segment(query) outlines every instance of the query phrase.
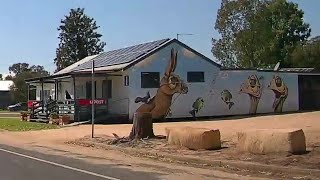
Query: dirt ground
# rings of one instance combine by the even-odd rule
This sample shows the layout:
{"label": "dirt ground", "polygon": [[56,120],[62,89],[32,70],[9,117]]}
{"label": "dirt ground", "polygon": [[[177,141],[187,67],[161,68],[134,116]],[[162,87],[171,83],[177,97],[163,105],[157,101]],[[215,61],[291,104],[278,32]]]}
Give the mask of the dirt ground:
{"label": "dirt ground", "polygon": [[[320,169],[320,112],[310,112],[306,113],[300,113],[284,115],[276,115],[245,118],[232,118],[208,121],[177,122],[165,123],[154,123],[154,131],[156,135],[165,135],[165,127],[187,126],[198,127],[213,129],[219,129],[221,133],[221,137],[225,148],[217,151],[192,151],[181,148],[167,146],[164,140],[150,141],[143,143],[142,147],[149,150],[178,154],[190,157],[195,157],[212,159],[237,160],[253,162],[257,162],[265,164],[273,164],[290,167],[290,166],[313,169]],[[300,155],[280,154],[272,155],[257,156],[246,154],[240,154],[235,151],[236,140],[238,131],[249,129],[255,129],[258,128],[300,128],[304,130],[306,137],[308,154]],[[65,142],[75,141],[91,135],[91,125],[83,125],[79,126],[52,130],[25,132],[1,132],[0,141],[4,141],[12,143],[26,142],[30,145],[34,144],[53,147],[64,146],[66,149]],[[112,137],[112,132],[120,136],[128,136],[132,125],[128,124],[120,125],[95,125],[95,134],[100,137]],[[105,141],[105,138],[97,138],[94,140],[102,142]],[[69,149],[75,148],[74,146],[68,145]]]}

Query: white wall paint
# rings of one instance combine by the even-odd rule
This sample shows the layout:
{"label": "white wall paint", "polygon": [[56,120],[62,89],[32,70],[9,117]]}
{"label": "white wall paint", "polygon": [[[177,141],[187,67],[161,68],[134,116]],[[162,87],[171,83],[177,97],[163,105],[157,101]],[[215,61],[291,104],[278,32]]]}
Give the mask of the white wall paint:
{"label": "white wall paint", "polygon": [[[255,74],[259,77],[263,77],[260,81],[262,88],[262,93],[261,98],[258,105],[257,113],[268,113],[274,111],[272,107],[275,97],[275,95],[272,90],[268,89],[268,85],[272,79],[274,75],[279,75],[282,79],[285,84],[288,88],[288,96],[285,101],[283,107],[283,111],[295,111],[299,110],[298,78],[297,74],[289,73],[260,72],[258,71],[220,71],[219,75],[217,78],[217,82],[213,90],[214,94],[205,104],[203,111],[211,112],[211,114],[216,116],[223,115],[231,115],[248,114],[250,106],[250,99],[248,94],[240,93],[240,89],[241,85],[250,75]],[[233,95],[231,101],[235,103],[230,110],[227,105],[221,98],[221,92],[226,89]],[[206,113],[201,113],[198,115],[202,115]]]}
{"label": "white wall paint", "polygon": [[[112,82],[112,98],[107,101],[109,102],[108,104],[109,112],[112,114],[128,114],[129,108],[129,86],[128,86],[124,86],[124,76],[129,72],[125,71],[123,73],[122,71],[122,76],[108,76],[108,80],[111,80]],[[129,85],[130,85],[131,82],[129,82]]]}
{"label": "white wall paint", "polygon": [[[141,72],[160,72],[161,79],[164,74],[164,72],[169,60],[171,48],[178,50],[178,62],[175,74],[179,75],[188,85],[189,91],[186,95],[174,95],[173,100],[177,98],[171,106],[172,116],[168,118],[174,118],[193,117],[189,112],[193,109],[192,106],[196,99],[200,97],[204,99],[204,106],[197,114],[198,117],[203,116],[236,115],[249,113],[250,105],[250,99],[248,94],[239,93],[241,85],[246,81],[249,75],[254,74],[261,78],[260,82],[262,86],[262,93],[256,113],[264,113],[273,112],[274,110],[272,106],[275,98],[275,95],[273,91],[267,88],[274,75],[279,75],[287,86],[289,90],[288,96],[284,102],[283,111],[296,111],[299,109],[298,80],[297,74],[289,73],[281,73],[254,71],[221,71],[218,67],[175,43],[173,43],[160,51],[137,64],[128,70],[128,73],[130,77],[130,108],[129,117],[132,118],[135,111],[143,103],[134,103],[135,97],[144,97],[149,90],[152,98],[156,93],[158,89],[141,89]],[[205,82],[203,83],[187,83],[187,73],[189,71],[201,71],[205,72]],[[233,95],[231,101],[235,104],[229,109],[227,104],[221,99],[221,92],[226,89]]]}
{"label": "white wall paint", "polygon": [[[91,82],[91,77],[76,77],[76,84],[75,82],[76,90],[77,90],[76,93],[77,99],[85,99],[86,97],[86,84],[87,82]],[[103,77],[95,77],[94,79],[96,82],[96,97],[98,98],[102,98],[102,84],[103,80],[105,80],[107,76]]]}
{"label": "white wall paint", "polygon": [[[41,97],[40,91],[42,90],[42,86],[41,83],[33,83],[32,85],[36,86],[36,100],[39,101],[40,101]],[[53,88],[54,90],[54,84],[44,83],[43,85],[43,89],[45,90],[49,90],[51,95]]]}
{"label": "white wall paint", "polygon": [[[146,59],[138,63],[133,67],[129,69],[130,83],[130,112],[129,117],[133,117],[133,114],[136,110],[142,103],[137,103],[133,102],[137,96],[144,97],[149,90],[151,97],[155,95],[158,89],[141,89],[141,72],[160,72],[160,78],[162,78],[164,74],[166,68],[171,55],[171,49],[174,48],[178,51],[177,60],[177,66],[175,72],[187,84],[189,91],[187,94],[183,94],[178,96],[174,95],[173,99],[177,99],[173,103],[171,108],[172,114],[171,118],[190,117],[189,111],[192,110],[192,105],[195,100],[199,97],[209,97],[211,94],[210,90],[212,89],[215,82],[215,79],[219,72],[219,68],[211,63],[198,56],[185,48],[176,43],[172,43],[158,52],[152,55]],[[203,71],[205,75],[205,82],[199,83],[187,83],[187,71]],[[204,111],[202,115],[208,115],[212,113],[209,111]]]}

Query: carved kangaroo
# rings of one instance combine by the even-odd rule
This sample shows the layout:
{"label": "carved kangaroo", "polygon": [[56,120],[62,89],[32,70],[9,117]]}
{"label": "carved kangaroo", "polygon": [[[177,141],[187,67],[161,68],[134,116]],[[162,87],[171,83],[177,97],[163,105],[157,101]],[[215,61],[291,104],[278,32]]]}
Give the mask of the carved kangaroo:
{"label": "carved kangaroo", "polygon": [[152,119],[156,120],[160,120],[164,119],[169,111],[172,102],[172,98],[174,94],[178,93],[183,94],[187,94],[188,90],[188,87],[178,75],[174,74],[177,64],[177,53],[172,47],[171,52],[171,58],[167,67],[165,71],[165,73],[160,82],[160,86],[157,91],[156,95],[150,99],[147,103],[142,104],[136,111],[137,112],[151,112],[152,116]]}

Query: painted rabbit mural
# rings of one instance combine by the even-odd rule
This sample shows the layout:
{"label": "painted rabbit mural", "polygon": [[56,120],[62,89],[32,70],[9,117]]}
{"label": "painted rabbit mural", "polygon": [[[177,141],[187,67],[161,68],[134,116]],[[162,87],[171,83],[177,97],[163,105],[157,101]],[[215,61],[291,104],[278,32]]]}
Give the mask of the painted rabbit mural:
{"label": "painted rabbit mural", "polygon": [[249,113],[252,114],[256,114],[257,109],[261,96],[262,92],[262,88],[260,82],[259,83],[259,78],[254,74],[252,75],[250,75],[246,81],[242,84],[240,89],[240,93],[244,93],[249,95],[250,99],[250,108]]}
{"label": "painted rabbit mural", "polygon": [[[171,52],[171,57],[169,61],[168,65],[165,71],[165,73],[160,82],[160,86],[157,91],[156,95],[149,100],[144,100],[144,104],[143,104],[135,111],[138,112],[151,112],[153,120],[160,120],[165,118],[170,110],[170,107],[172,103],[172,99],[174,94],[187,94],[188,92],[188,88],[186,84],[184,82],[178,75],[174,74],[174,72],[177,66],[177,53],[172,47]],[[136,99],[136,103],[143,102],[138,99],[144,99],[140,97]]]}
{"label": "painted rabbit mural", "polygon": [[288,89],[286,85],[283,81],[281,77],[277,75],[274,75],[271,81],[268,86],[268,89],[272,90],[274,92],[275,96],[274,102],[272,106],[274,110],[274,112],[282,112],[283,105],[288,95]]}

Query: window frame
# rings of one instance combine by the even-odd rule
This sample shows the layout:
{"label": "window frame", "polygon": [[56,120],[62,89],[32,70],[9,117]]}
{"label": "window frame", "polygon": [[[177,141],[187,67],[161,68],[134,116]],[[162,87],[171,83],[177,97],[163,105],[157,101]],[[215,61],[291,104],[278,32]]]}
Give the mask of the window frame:
{"label": "window frame", "polygon": [[126,75],[124,77],[124,86],[129,86],[130,82],[129,84],[129,77],[130,76]]}
{"label": "window frame", "polygon": [[[140,76],[141,84],[141,88],[144,89],[159,88],[160,86],[160,72],[141,72]],[[143,80],[145,79],[143,78],[148,76],[144,76],[147,74],[154,74],[152,75],[156,76],[157,81],[157,85],[154,81],[154,84],[148,85],[147,86],[147,82],[144,81],[148,80],[151,80],[151,78]]]}
{"label": "window frame", "polygon": [[[190,83],[204,83],[205,81],[205,72],[203,71],[188,71],[187,74],[187,82]],[[198,80],[191,79],[193,78],[195,78],[191,76],[197,73],[200,73],[202,77],[201,80],[197,79]]]}

